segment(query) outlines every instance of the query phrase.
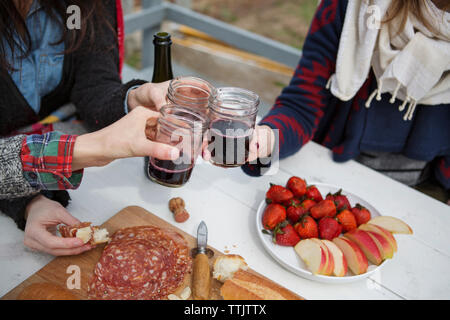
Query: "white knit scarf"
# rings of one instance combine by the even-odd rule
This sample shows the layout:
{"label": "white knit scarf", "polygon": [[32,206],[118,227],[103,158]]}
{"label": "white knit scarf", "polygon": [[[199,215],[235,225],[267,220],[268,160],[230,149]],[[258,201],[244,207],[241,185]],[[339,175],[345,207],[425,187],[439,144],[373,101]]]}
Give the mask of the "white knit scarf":
{"label": "white knit scarf", "polygon": [[377,88],[370,96],[366,103],[368,108],[374,98],[380,101],[382,93],[389,92],[392,97],[389,102],[394,103],[397,97],[404,102],[399,107],[399,111],[407,110],[404,115],[403,120],[411,120],[417,104],[430,106],[450,103],[450,14],[440,10],[429,0],[423,14],[426,20],[440,32],[434,35],[410,13],[404,29],[398,34],[400,20],[399,16],[389,23],[379,23],[377,28],[374,18],[383,20],[387,10],[391,4],[391,0],[349,0],[338,50],[336,65],[336,73],[331,76],[327,85],[333,95],[344,101],[352,99],[365,82],[372,67],[377,80]]}

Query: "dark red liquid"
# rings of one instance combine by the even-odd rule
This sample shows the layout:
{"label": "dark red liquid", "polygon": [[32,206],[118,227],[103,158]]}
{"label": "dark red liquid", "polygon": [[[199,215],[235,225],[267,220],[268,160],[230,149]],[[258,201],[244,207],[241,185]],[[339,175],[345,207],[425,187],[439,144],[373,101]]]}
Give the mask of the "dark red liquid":
{"label": "dark red liquid", "polygon": [[219,119],[221,120],[216,120],[211,123],[208,138],[209,151],[211,152],[212,162],[217,165],[227,167],[231,167],[243,165],[247,160],[249,153],[249,147],[253,132],[252,128],[244,122],[236,120],[227,120]]}
{"label": "dark red liquid", "polygon": [[171,186],[175,187],[184,185],[189,179],[191,175],[193,168],[193,163],[182,163],[178,164],[170,160],[161,160],[153,158],[150,158],[148,165],[148,175],[160,183],[164,185]]}

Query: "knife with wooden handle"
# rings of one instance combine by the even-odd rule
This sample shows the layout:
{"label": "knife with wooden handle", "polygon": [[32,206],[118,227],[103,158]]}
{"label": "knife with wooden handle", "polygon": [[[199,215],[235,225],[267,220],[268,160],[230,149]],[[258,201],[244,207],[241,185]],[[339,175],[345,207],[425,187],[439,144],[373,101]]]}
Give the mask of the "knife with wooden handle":
{"label": "knife with wooden handle", "polygon": [[197,236],[197,253],[194,259],[193,276],[192,290],[193,294],[193,298],[196,300],[208,300],[210,295],[211,285],[211,279],[210,272],[209,259],[206,254],[207,240],[207,236],[208,232],[206,224],[202,221],[198,227]]}

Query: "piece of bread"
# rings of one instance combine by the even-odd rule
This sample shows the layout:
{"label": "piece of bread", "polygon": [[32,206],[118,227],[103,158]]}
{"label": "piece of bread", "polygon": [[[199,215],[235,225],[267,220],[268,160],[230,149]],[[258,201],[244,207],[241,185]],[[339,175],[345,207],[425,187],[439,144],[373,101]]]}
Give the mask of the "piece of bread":
{"label": "piece of bread", "polygon": [[17,298],[19,300],[79,300],[79,298],[68,290],[58,285],[50,283],[33,283],[27,287],[21,292]]}
{"label": "piece of bread", "polygon": [[220,290],[220,292],[224,300],[304,300],[301,297],[273,282],[263,277],[242,269],[241,269],[234,273],[233,277],[225,281]]}
{"label": "piece of bread", "polygon": [[89,243],[93,245],[104,243],[110,240],[108,231],[106,229],[102,229],[97,226],[91,226],[91,222],[83,222],[79,224],[72,226],[67,226],[63,225],[59,227],[59,231],[62,237],[76,237],[82,239],[84,243]]}
{"label": "piece of bread", "polygon": [[240,269],[247,270],[248,266],[243,257],[233,254],[223,255],[218,257],[215,261],[213,267],[213,277],[219,281],[223,282],[233,277],[234,273]]}

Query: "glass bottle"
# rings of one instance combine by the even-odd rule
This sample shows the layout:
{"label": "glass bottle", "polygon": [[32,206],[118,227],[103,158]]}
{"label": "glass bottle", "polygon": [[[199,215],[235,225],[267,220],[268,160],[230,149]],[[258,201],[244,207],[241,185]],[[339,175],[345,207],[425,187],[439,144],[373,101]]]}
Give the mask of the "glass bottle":
{"label": "glass bottle", "polygon": [[[152,79],[152,83],[159,83],[171,80],[173,79],[173,74],[171,60],[171,45],[172,43],[170,34],[166,32],[159,32],[154,35],[153,45],[154,43],[154,66]],[[148,175],[149,169],[149,157],[144,157],[144,169],[145,173],[150,180],[152,178]]]}
{"label": "glass bottle", "polygon": [[170,34],[166,32],[159,32],[154,35],[153,45],[154,43],[154,67],[153,72],[152,83],[159,83],[167,81],[173,79],[173,74],[171,60],[171,45],[172,43]]}

